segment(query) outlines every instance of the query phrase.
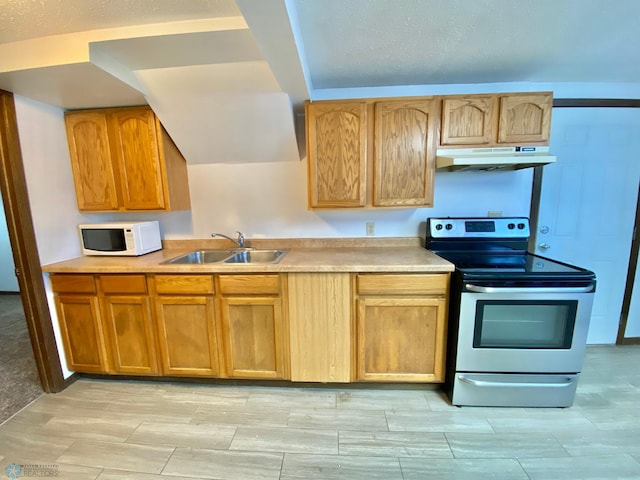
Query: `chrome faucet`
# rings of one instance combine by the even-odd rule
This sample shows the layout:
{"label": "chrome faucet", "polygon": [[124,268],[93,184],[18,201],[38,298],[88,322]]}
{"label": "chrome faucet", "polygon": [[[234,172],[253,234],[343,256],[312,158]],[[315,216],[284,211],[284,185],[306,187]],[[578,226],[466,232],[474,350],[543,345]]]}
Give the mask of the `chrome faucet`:
{"label": "chrome faucet", "polygon": [[238,235],[238,236],[237,240],[234,239],[224,234],[215,232],[211,234],[211,237],[222,237],[227,239],[231,241],[236,244],[239,248],[245,248],[245,239],[243,234],[239,231],[237,231]]}

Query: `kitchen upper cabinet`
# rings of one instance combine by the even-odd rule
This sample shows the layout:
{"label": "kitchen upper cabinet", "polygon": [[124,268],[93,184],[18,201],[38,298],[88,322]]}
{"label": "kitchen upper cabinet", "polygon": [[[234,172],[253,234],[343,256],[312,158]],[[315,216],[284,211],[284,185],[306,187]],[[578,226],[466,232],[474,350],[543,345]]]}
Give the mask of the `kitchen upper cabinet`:
{"label": "kitchen upper cabinet", "polygon": [[442,99],[442,116],[440,144],[460,146],[473,145],[490,145],[495,139],[495,132],[497,117],[497,97],[486,95],[477,95],[473,96],[460,96]]}
{"label": "kitchen upper cabinet", "polygon": [[498,131],[498,143],[502,144],[509,143],[529,144],[538,143],[548,144],[550,135],[551,114],[553,102],[551,93],[533,93],[531,94],[514,94],[500,96],[500,111]]}
{"label": "kitchen upper cabinet", "polygon": [[358,380],[366,381],[421,382],[444,382],[445,362],[447,294],[449,282],[449,274],[417,275],[363,274],[357,276],[356,367]]}
{"label": "kitchen upper cabinet", "polygon": [[55,303],[68,367],[71,371],[90,373],[108,373],[109,369],[107,350],[96,285],[93,275],[83,274],[57,274],[50,277],[53,291],[55,295]]}
{"label": "kitchen upper cabinet", "polygon": [[486,147],[504,145],[548,145],[550,132],[551,113],[553,100],[552,92],[538,92],[534,93],[524,93],[481,95],[460,95],[443,97],[440,136],[440,145],[445,147],[450,146],[465,147],[470,146]]}
{"label": "kitchen upper cabinet", "polygon": [[361,100],[308,102],[306,106],[309,203],[310,208],[320,208],[432,206],[435,147],[435,135],[438,117],[438,104],[433,97],[418,97],[407,99],[365,99]]}
{"label": "kitchen upper cabinet", "polygon": [[71,162],[79,210],[87,212],[108,211],[161,211],[190,209],[190,204],[186,162],[150,107],[143,106],[66,112],[65,119]]}
{"label": "kitchen upper cabinet", "polygon": [[286,282],[286,276],[275,274],[261,275],[219,275],[219,280],[221,299],[221,315],[226,376],[235,378],[276,379],[283,379],[287,377],[287,350],[285,319],[281,295],[281,285]]}
{"label": "kitchen upper cabinet", "polygon": [[157,375],[159,371],[157,362],[156,347],[150,302],[147,290],[146,278],[144,274],[134,275],[100,275],[98,279],[107,343],[110,347],[113,368],[116,373],[138,375]]}
{"label": "kitchen upper cabinet", "polygon": [[418,100],[379,101],[375,103],[375,124],[373,173],[374,177],[373,198],[373,206],[433,206],[433,189],[435,150],[434,136],[436,115],[434,99]]}
{"label": "kitchen upper cabinet", "polygon": [[316,208],[364,207],[366,199],[367,110],[365,101],[331,102],[306,103],[308,174],[309,207]]}
{"label": "kitchen upper cabinet", "polygon": [[155,275],[150,282],[153,293],[158,341],[163,374],[175,376],[203,376],[216,377],[220,375],[220,364],[218,356],[219,334],[216,318],[214,279],[212,275]]}

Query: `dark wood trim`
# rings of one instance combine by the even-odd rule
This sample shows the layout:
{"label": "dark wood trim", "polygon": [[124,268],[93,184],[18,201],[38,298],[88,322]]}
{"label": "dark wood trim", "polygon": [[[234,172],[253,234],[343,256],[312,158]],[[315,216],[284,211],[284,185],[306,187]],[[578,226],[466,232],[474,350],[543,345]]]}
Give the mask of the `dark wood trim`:
{"label": "dark wood trim", "polygon": [[583,107],[586,108],[590,107],[609,108],[640,108],[640,100],[636,99],[589,99],[591,98],[581,99],[577,98],[575,99],[557,98],[553,100],[553,108],[565,108],[563,107],[579,108]]}
{"label": "dark wood trim", "polygon": [[54,335],[38,253],[20,147],[16,114],[13,94],[0,90],[0,169],[2,173],[0,188],[3,200],[7,223],[7,227],[13,254],[19,288],[34,355],[43,390],[48,393],[59,392],[66,387],[60,363],[60,359]]}
{"label": "dark wood trim", "polygon": [[625,337],[626,326],[627,326],[633,288],[635,280],[638,258],[640,250],[640,240],[638,237],[638,230],[640,227],[640,183],[638,189],[638,195],[636,203],[636,209],[631,249],[624,294],[618,332],[616,342],[618,344],[625,344],[632,340],[636,340],[640,344],[640,338]]}
{"label": "dark wood trim", "polygon": [[640,338],[636,337],[632,338],[624,338],[620,341],[616,343],[619,345],[640,345]]}

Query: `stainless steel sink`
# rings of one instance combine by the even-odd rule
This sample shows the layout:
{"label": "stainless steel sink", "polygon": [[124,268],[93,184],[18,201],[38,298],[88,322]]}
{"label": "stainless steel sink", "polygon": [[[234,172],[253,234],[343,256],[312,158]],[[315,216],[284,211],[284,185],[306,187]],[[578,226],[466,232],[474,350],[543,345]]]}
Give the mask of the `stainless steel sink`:
{"label": "stainless steel sink", "polygon": [[276,263],[280,261],[287,252],[289,250],[248,250],[237,253],[231,257],[223,261],[226,263],[241,263],[245,264],[266,263]]}
{"label": "stainless steel sink", "polygon": [[187,253],[163,262],[161,264],[201,264],[218,263],[234,255],[234,251],[229,249],[217,250],[219,249],[213,249],[209,250],[198,250]]}
{"label": "stainless steel sink", "polygon": [[275,263],[279,262],[288,251],[287,249],[282,250],[260,249],[205,249],[201,250],[196,250],[162,262],[162,264],[185,264],[198,265],[216,263],[256,264]]}

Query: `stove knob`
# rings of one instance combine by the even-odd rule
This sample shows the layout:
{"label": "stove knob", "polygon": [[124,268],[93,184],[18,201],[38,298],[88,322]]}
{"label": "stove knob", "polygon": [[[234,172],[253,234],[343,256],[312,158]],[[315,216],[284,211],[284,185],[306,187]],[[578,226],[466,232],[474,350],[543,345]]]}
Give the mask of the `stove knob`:
{"label": "stove knob", "polygon": [[448,224],[447,223],[445,227],[446,229],[447,230],[451,230],[453,227],[453,225],[449,223]]}
{"label": "stove knob", "polygon": [[511,223],[508,224],[508,229],[513,230],[515,228],[515,224]]}
{"label": "stove knob", "polygon": [[442,224],[436,224],[435,229],[439,231],[440,229],[441,231],[443,227]]}
{"label": "stove knob", "polygon": [[525,224],[523,223],[519,223],[518,225],[518,229],[523,230],[525,228]]}

